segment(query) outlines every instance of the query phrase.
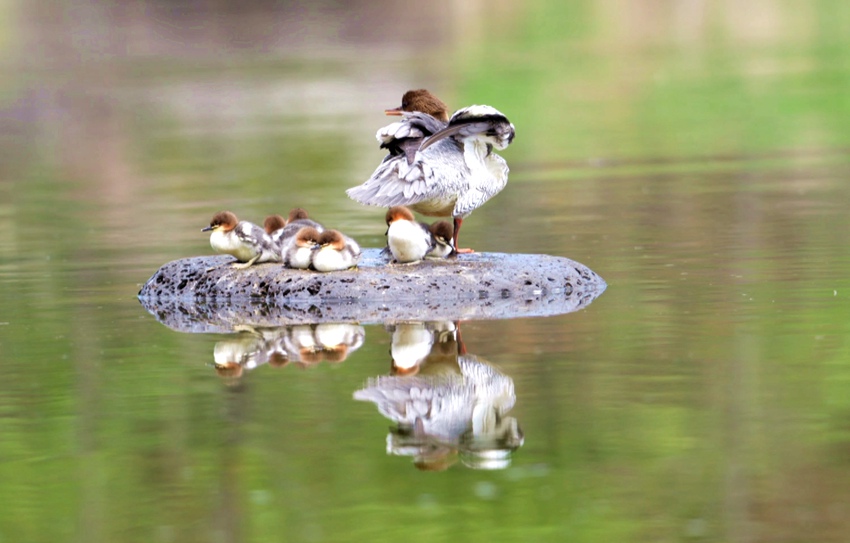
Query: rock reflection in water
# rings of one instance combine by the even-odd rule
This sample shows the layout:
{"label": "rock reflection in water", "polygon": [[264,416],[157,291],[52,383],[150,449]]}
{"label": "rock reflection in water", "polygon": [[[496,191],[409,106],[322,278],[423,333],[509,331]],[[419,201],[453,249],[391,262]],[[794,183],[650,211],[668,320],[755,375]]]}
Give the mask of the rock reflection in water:
{"label": "rock reflection in water", "polygon": [[396,423],[387,438],[387,453],[396,455],[413,456],[416,467],[423,470],[445,470],[459,460],[466,466],[477,469],[504,469],[510,465],[512,453],[523,444],[523,435],[515,418],[506,415],[515,404],[514,382],[485,361],[467,353],[456,325],[450,322],[427,323],[398,323],[387,327],[392,333],[392,365],[390,375],[371,378],[365,387],[354,393],[354,399],[374,402],[383,415]]}
{"label": "rock reflection in water", "polygon": [[323,361],[337,363],[344,361],[349,354],[362,346],[365,336],[364,328],[358,325],[341,323],[337,324],[324,323],[296,325],[271,328],[255,328],[247,326],[239,327],[235,330],[241,332],[238,336],[217,342],[214,348],[214,367],[218,375],[229,380],[239,379],[244,373],[265,364],[275,367],[282,367],[291,363],[304,368],[317,364]]}

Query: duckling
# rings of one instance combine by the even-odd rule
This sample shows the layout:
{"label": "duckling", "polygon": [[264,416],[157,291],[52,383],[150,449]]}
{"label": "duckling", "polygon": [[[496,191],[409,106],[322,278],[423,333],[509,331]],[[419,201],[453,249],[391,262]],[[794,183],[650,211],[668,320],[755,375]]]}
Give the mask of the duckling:
{"label": "duckling", "polygon": [[239,221],[235,214],[229,211],[221,211],[214,215],[209,226],[202,229],[203,232],[212,231],[210,238],[210,243],[213,249],[220,253],[229,254],[236,257],[238,263],[234,263],[233,268],[244,269],[256,263],[273,262],[281,262],[281,256],[273,241],[258,225],[245,221]]}
{"label": "duckling", "polygon": [[456,251],[453,242],[453,226],[447,221],[437,221],[430,225],[429,230],[434,240],[434,247],[426,254],[426,258],[434,259],[441,258],[447,258],[455,255]]}
{"label": "duckling", "polygon": [[312,267],[318,271],[324,272],[344,270],[356,266],[361,255],[361,249],[355,241],[336,230],[326,230],[318,240],[319,248],[315,250],[312,260]]}
{"label": "duckling", "polygon": [[309,218],[307,211],[300,207],[296,207],[289,212],[284,229],[281,236],[285,238],[295,235],[302,227],[314,227],[318,232],[322,232],[326,229],[318,222]]}
{"label": "duckling", "polygon": [[434,238],[427,224],[416,222],[414,216],[410,210],[403,206],[393,206],[386,212],[386,222],[388,226],[386,235],[389,249],[396,262],[401,263],[413,263],[422,260],[435,246]]}
{"label": "duckling", "polygon": [[286,220],[281,215],[273,214],[275,215],[270,215],[265,218],[263,226],[265,232],[271,237],[273,242],[279,246],[283,237]]}
{"label": "duckling", "polygon": [[322,234],[314,228],[308,226],[300,229],[295,236],[291,236],[285,244],[282,250],[283,260],[287,267],[299,269],[308,269],[311,264],[313,254],[319,246],[319,239]]}

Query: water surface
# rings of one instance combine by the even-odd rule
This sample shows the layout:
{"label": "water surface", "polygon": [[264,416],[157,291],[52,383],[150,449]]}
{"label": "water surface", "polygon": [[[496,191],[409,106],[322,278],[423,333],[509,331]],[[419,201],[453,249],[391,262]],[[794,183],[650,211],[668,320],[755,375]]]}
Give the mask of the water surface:
{"label": "water surface", "polygon": [[[0,384],[0,541],[457,541],[847,541],[850,500],[850,280],[847,207],[850,200],[847,6],[837,0],[804,5],[767,1],[748,6],[636,3],[579,2],[569,8],[541,1],[476,10],[452,2],[444,12],[408,8],[270,6],[260,1],[236,10],[189,4],[180,9],[146,3],[116,10],[99,1],[49,10],[14,1],[0,15],[3,31],[0,124],[0,351],[5,377]],[[382,322],[363,324],[364,343],[340,361],[258,366],[236,378],[215,372],[216,344],[250,339],[250,334],[187,334],[164,327],[135,300],[138,288],[164,261],[211,252],[201,229],[223,207],[251,220],[298,205],[374,248],[383,244],[382,210],[364,208],[345,198],[344,189],[365,180],[382,156],[372,136],[404,89],[428,86],[454,106],[488,102],[507,114],[518,129],[515,143],[502,154],[513,168],[508,188],[464,222],[464,243],[479,250],[563,255],[589,266],[608,282],[608,290],[583,311],[556,317],[460,322],[465,351],[512,381],[516,401],[504,416],[516,419],[523,441],[496,470],[456,460],[426,471],[410,456],[387,454],[388,419],[354,393],[391,370],[393,337]]]}

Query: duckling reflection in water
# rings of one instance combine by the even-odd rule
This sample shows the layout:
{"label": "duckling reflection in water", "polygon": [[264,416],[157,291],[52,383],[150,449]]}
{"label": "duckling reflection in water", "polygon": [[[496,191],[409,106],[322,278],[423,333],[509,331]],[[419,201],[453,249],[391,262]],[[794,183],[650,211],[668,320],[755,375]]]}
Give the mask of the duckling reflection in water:
{"label": "duckling reflection in water", "polygon": [[214,368],[221,377],[231,380],[237,380],[243,376],[246,371],[251,371],[264,364],[268,364],[273,367],[282,367],[292,363],[305,367],[324,361],[336,363],[344,361],[350,353],[356,351],[364,342],[365,332],[362,326],[344,323],[327,323],[311,325],[297,325],[274,328],[255,328],[248,326],[235,326],[234,330],[240,332],[236,337],[217,342],[214,348]]}
{"label": "duckling reflection in water", "polygon": [[321,323],[290,326],[283,339],[282,348],[288,354],[288,359],[303,368],[317,364],[323,361],[334,363],[342,362],[353,352],[362,347],[365,337],[365,331],[362,326],[344,323]]}
{"label": "duckling reflection in water", "polygon": [[268,342],[258,333],[240,334],[234,338],[220,341],[215,344],[214,351],[214,361],[213,366],[217,374],[228,382],[234,382],[240,380],[246,370],[250,371],[267,362],[267,350]]}
{"label": "duckling reflection in water", "polygon": [[459,375],[458,354],[465,352],[458,327],[452,321],[436,321],[427,323],[417,322],[403,322],[388,326],[388,330],[392,332],[392,340],[390,352],[392,358],[391,375],[415,375],[420,373],[432,376]]}
{"label": "duckling reflection in water", "polygon": [[354,393],[354,399],[374,402],[380,413],[398,424],[388,437],[388,454],[414,456],[416,466],[421,469],[446,469],[460,458],[466,466],[478,469],[502,469],[509,465],[512,452],[522,445],[523,436],[515,418],[506,416],[515,403],[514,382],[485,361],[466,353],[454,323],[402,323],[394,326],[391,351],[393,358],[392,375],[375,377],[369,380],[366,387]]}

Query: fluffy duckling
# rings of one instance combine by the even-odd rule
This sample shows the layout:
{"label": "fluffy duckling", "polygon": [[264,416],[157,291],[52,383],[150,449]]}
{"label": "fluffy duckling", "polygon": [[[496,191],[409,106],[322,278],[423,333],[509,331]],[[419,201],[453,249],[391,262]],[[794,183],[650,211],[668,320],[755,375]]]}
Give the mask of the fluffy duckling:
{"label": "fluffy duckling", "polygon": [[227,211],[221,211],[214,215],[208,227],[202,229],[203,232],[212,231],[210,238],[210,243],[213,249],[220,253],[229,254],[237,258],[238,263],[233,264],[234,268],[244,269],[256,263],[281,262],[281,254],[270,237],[258,225],[245,221],[239,221],[234,213]]}
{"label": "fluffy duckling", "polygon": [[264,230],[272,239],[279,246],[283,236],[283,231],[286,225],[286,219],[279,215],[275,214],[266,217],[263,224]]}
{"label": "fluffy duckling", "polygon": [[295,236],[292,236],[286,244],[282,252],[284,262],[287,267],[299,269],[307,269],[310,267],[314,252],[319,248],[319,241],[322,234],[317,229],[308,226],[300,229]]}
{"label": "fluffy duckling", "polygon": [[284,244],[291,238],[296,235],[301,228],[309,226],[314,228],[320,232],[324,231],[324,227],[319,223],[309,218],[307,211],[302,208],[292,208],[287,218],[277,215],[271,215],[266,218],[264,224],[264,229],[272,238],[283,249]]}
{"label": "fluffy duckling", "polygon": [[327,230],[322,233],[318,241],[320,246],[313,255],[312,262],[313,269],[323,272],[338,271],[347,269],[356,266],[359,260],[361,254],[361,250],[358,244],[352,239],[335,230]]}
{"label": "fluffy duckling", "polygon": [[282,236],[286,238],[293,236],[303,227],[314,227],[318,232],[322,232],[326,229],[318,222],[309,218],[307,211],[302,208],[297,207],[292,209],[288,215]]}
{"label": "fluffy duckling", "polygon": [[387,241],[389,249],[395,261],[399,263],[413,263],[421,260],[435,248],[434,238],[427,224],[415,221],[413,213],[407,208],[403,206],[393,206],[386,212],[387,234]]}
{"label": "fluffy duckling", "polygon": [[447,221],[437,221],[430,225],[429,230],[434,240],[434,247],[426,254],[426,258],[447,258],[456,254],[456,250],[453,241],[453,229],[452,224]]}

